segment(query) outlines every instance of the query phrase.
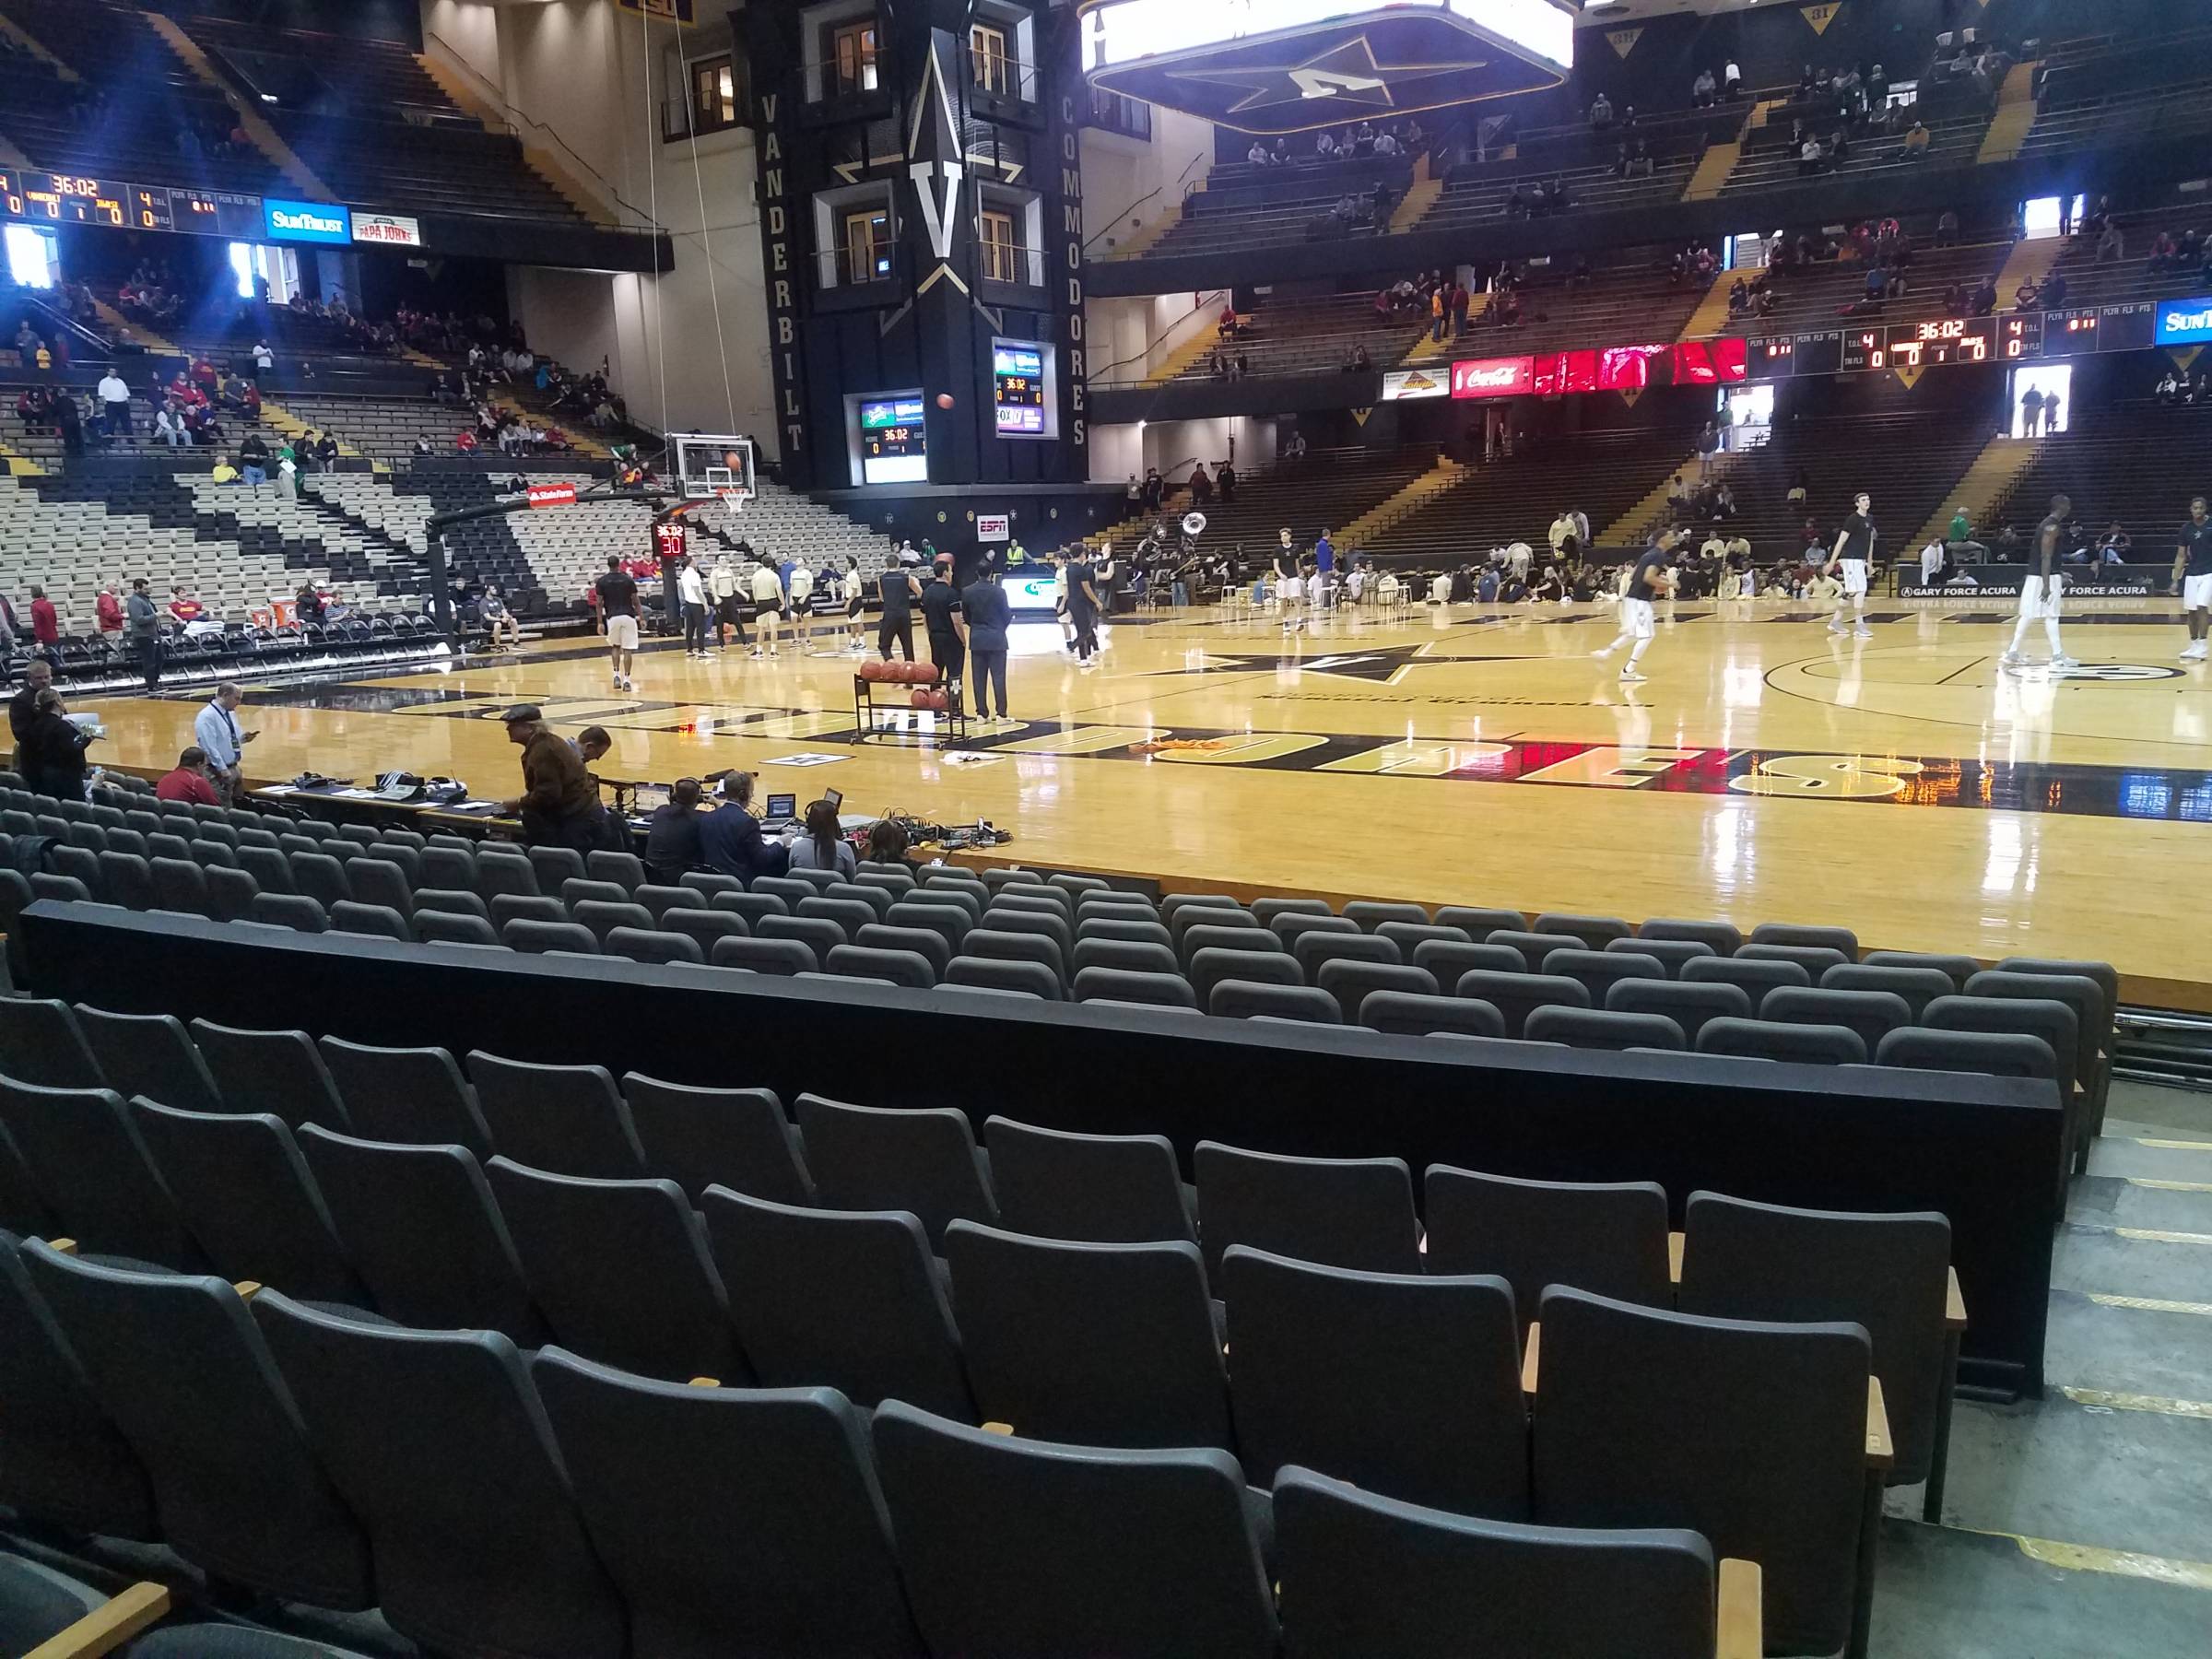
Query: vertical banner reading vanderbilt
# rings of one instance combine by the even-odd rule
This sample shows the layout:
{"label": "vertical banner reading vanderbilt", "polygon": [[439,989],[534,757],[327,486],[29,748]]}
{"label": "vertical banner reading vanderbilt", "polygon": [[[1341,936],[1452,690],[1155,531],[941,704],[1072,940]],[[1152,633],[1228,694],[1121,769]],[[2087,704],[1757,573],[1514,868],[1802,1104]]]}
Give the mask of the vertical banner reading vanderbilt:
{"label": "vertical banner reading vanderbilt", "polygon": [[[799,218],[787,158],[796,134],[795,112],[787,103],[793,77],[785,76],[763,88],[754,100],[758,166],[758,198],[763,253],[763,293],[766,305],[778,451],[787,482],[804,487],[815,481],[815,460],[809,438],[801,312],[803,258],[798,242]],[[754,63],[797,63],[799,47],[789,8],[752,5],[743,14]]]}

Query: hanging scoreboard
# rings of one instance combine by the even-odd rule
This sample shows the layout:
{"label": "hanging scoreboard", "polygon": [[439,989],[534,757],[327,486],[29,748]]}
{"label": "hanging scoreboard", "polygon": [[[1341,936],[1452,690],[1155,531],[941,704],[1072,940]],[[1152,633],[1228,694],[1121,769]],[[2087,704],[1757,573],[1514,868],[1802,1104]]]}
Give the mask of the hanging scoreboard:
{"label": "hanging scoreboard", "polygon": [[1043,349],[1038,346],[1004,340],[993,342],[993,381],[995,431],[1000,436],[1045,436],[1046,379]]}
{"label": "hanging scoreboard", "polygon": [[2014,312],[1976,318],[1947,318],[1896,324],[1864,324],[1835,331],[1752,339],[1748,350],[1750,376],[1759,379],[1998,362],[2009,363],[2150,348],[2155,343],[2157,305],[2138,303],[2041,312]]}
{"label": "hanging scoreboard", "polygon": [[235,240],[260,240],[264,233],[261,198],[253,195],[110,181],[90,176],[0,169],[0,218],[51,224],[88,225],[120,229],[218,235]]}
{"label": "hanging scoreboard", "polygon": [[924,401],[918,396],[862,400],[859,409],[864,483],[877,483],[926,480],[927,471]]}

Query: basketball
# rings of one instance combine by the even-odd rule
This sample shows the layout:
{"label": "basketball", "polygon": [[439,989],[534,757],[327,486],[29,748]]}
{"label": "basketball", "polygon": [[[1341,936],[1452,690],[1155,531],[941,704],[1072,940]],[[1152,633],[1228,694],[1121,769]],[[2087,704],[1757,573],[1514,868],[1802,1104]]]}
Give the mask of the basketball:
{"label": "basketball", "polygon": [[955,399],[950,393],[940,393],[935,399],[936,405],[940,409],[948,410],[955,406]]}
{"label": "basketball", "polygon": [[928,706],[937,712],[948,712],[949,700],[947,693],[940,688],[924,693],[928,700]]}
{"label": "basketball", "polygon": [[932,693],[925,689],[917,688],[910,693],[910,707],[918,710],[925,710],[931,707]]}
{"label": "basketball", "polygon": [[887,678],[885,671],[890,665],[873,660],[862,662],[856,672],[858,677],[864,681],[879,682]]}

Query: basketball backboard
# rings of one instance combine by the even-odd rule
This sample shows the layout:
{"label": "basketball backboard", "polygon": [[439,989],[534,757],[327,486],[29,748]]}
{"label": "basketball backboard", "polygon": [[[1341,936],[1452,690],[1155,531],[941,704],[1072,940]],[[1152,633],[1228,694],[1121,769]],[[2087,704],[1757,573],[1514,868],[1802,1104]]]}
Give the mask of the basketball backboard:
{"label": "basketball backboard", "polygon": [[751,440],[741,435],[694,433],[672,435],[677,478],[685,499],[696,500],[733,495],[740,501],[752,500],[756,492],[755,457]]}

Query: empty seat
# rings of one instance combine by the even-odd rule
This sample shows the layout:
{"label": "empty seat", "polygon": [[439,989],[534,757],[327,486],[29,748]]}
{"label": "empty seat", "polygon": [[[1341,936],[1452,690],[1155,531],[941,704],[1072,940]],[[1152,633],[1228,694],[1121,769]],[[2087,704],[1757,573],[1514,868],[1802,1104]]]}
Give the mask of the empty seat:
{"label": "empty seat", "polygon": [[721,1284],[708,1256],[704,1229],[681,1187],[667,1180],[597,1181],[552,1174],[494,1157],[485,1170],[533,1295],[556,1340],[580,1353],[640,1374],[681,1382],[700,1374],[737,1382],[747,1381]]}
{"label": "empty seat", "polygon": [[1532,974],[1541,972],[1544,959],[1555,949],[1583,949],[1583,942],[1572,935],[1542,933],[1514,929],[1499,929],[1487,935],[1484,942],[1511,948],[1522,955],[1526,971]]}
{"label": "empty seat", "polygon": [[1629,923],[1620,918],[1559,912],[1546,912],[1536,915],[1529,924],[1529,930],[1535,933],[1567,935],[1576,938],[1587,950],[1603,952],[1611,942],[1630,938],[1635,932]]}
{"label": "empty seat", "polygon": [[239,1294],[219,1277],[117,1270],[27,1241],[20,1249],[30,1278],[114,1423],[151,1479],[164,1542],[195,1567],[229,1583],[323,1606],[359,1610],[376,1600],[367,1540],[307,1444],[290,1391]]}
{"label": "empty seat", "polygon": [[476,890],[493,905],[494,920],[498,920],[497,900],[502,897],[539,897],[540,891],[534,869],[526,858],[512,853],[494,853],[489,847],[480,850],[475,863]]}
{"label": "empty seat", "polygon": [[1171,1145],[1163,1136],[1083,1135],[1043,1128],[994,1116],[984,1126],[1002,1221],[1011,1230],[1037,1237],[1104,1242],[1140,1242],[1194,1239],[1194,1197],[1182,1181]]}
{"label": "empty seat", "polygon": [[[750,928],[744,919],[735,914],[700,908],[672,907],[660,913],[659,925],[662,932],[680,935],[695,941],[701,954],[697,960],[707,961],[714,946],[724,938],[749,936]],[[703,903],[703,900],[686,889],[686,896]]]}
{"label": "empty seat", "polygon": [[87,1251],[124,1263],[196,1269],[203,1261],[120,1098],[111,1090],[47,1088],[0,1077],[0,1127],[26,1169],[43,1209]]}
{"label": "empty seat", "polygon": [[716,940],[710,952],[711,965],[790,977],[816,971],[816,959],[810,947],[797,941],[744,937],[731,937]]}
{"label": "empty seat", "polygon": [[1343,1022],[1341,1011],[1335,997],[1323,989],[1290,983],[1271,983],[1246,978],[1224,978],[1214,981],[1207,997],[1206,1012],[1219,1018],[1272,1018],[1333,1026]]}
{"label": "empty seat", "polygon": [[1496,1274],[1511,1286],[1520,1321],[1527,1324],[1546,1287],[1559,1283],[1628,1301],[1663,1307],[1670,1301],[1667,1195],[1656,1183],[1571,1183],[1524,1180],[1480,1173],[1441,1164],[1429,1167],[1424,1181],[1428,1268],[1432,1274]]}
{"label": "empty seat", "polygon": [[1187,959],[1190,951],[1185,943],[1186,935],[1194,928],[1240,929],[1271,934],[1271,944],[1260,948],[1280,947],[1272,929],[1262,926],[1251,913],[1238,908],[1195,905],[1180,907],[1162,913],[1177,952]]}
{"label": "empty seat", "polygon": [[253,876],[241,869],[211,868],[206,872],[208,892],[209,912],[214,920],[225,922],[245,920],[251,916],[253,903],[261,891],[260,885]]}
{"label": "empty seat", "polygon": [[1199,1250],[1194,1242],[1101,1243],[1038,1239],[957,1221],[947,1229],[944,1242],[970,1380],[978,1408],[985,1418],[1008,1423],[1025,1438],[1126,1446],[1230,1445],[1230,1428],[1227,1380]]}
{"label": "empty seat", "polygon": [[632,853],[616,851],[595,850],[587,854],[585,861],[586,873],[594,880],[617,883],[633,894],[645,883],[646,874],[641,861]]}
{"label": "empty seat", "polygon": [[1882,1039],[1890,1031],[1912,1023],[1913,1012],[1902,997],[1888,991],[1784,987],[1770,992],[1761,1004],[1761,1018],[1775,1021],[1845,1027],[1858,1033],[1869,1056],[1876,1053]]}
{"label": "empty seat", "polygon": [[1683,1255],[1677,1305],[1681,1312],[1737,1320],[1856,1323],[1871,1338],[1874,1373],[1880,1379],[1895,1458],[1885,1476],[1888,1485],[1927,1484],[1923,1518],[1939,1521],[1959,1334],[1949,1313],[1951,1230],[1946,1217],[1933,1212],[1866,1214],[1796,1209],[1695,1192],[1686,1206]]}
{"label": "empty seat", "polygon": [[324,1036],[319,1045],[324,1062],[356,1132],[365,1139],[405,1143],[461,1145],[480,1159],[490,1156],[490,1138],[475,1095],[450,1053],[442,1048],[380,1048]]}
{"label": "empty seat", "polygon": [[1608,988],[1619,980],[1639,978],[1654,980],[1667,977],[1665,966],[1655,957],[1598,949],[1565,949],[1550,952],[1545,959],[1542,971],[1547,975],[1571,978],[1583,984],[1590,994],[1590,1005],[1596,1009],[1604,1007]]}
{"label": "empty seat", "polygon": [[626,901],[572,900],[568,901],[571,920],[589,929],[598,941],[601,950],[610,949],[606,942],[609,934],[617,929],[653,932],[653,916],[643,906]]}
{"label": "empty seat", "polygon": [[500,941],[515,951],[532,954],[543,954],[559,951],[594,955],[602,954],[598,936],[587,927],[578,924],[515,920],[505,923],[500,927]]}
{"label": "empty seat", "polygon": [[1630,979],[1615,982],[1607,990],[1606,1006],[1609,1012],[1660,1016],[1674,1021],[1687,1047],[1695,1049],[1699,1033],[1708,1021],[1717,1018],[1751,1019],[1754,1010],[1752,998],[1741,986],[1720,982],[1684,982],[1668,980]]}
{"label": "empty seat", "polygon": [[247,1030],[194,1018],[191,1032],[220,1094],[225,1111],[275,1114],[294,1129],[312,1123],[343,1132],[350,1127],[348,1119],[320,1053],[305,1032]]}
{"label": "empty seat", "polygon": [[1691,941],[1705,943],[1717,955],[1731,958],[1745,941],[1740,930],[1724,922],[1665,919],[1649,919],[1637,931],[1637,937],[1655,940]]}
{"label": "empty seat", "polygon": [[1056,939],[1041,933],[998,931],[988,917],[984,925],[970,932],[962,941],[963,955],[997,959],[1030,961],[1043,963],[1065,981],[1066,977],[1066,952]]}
{"label": "empty seat", "polygon": [[198,863],[163,858],[150,861],[155,906],[166,911],[212,917],[212,911],[205,871]]}
{"label": "empty seat", "polygon": [[1395,964],[1402,960],[1398,946],[1390,939],[1366,933],[1347,935],[1304,932],[1291,941],[1290,951],[1310,982],[1315,982],[1319,969],[1325,963],[1337,960]]}
{"label": "empty seat", "polygon": [[343,1246],[380,1312],[407,1326],[499,1330],[530,1346],[543,1339],[543,1326],[531,1303],[510,1239],[477,1161],[453,1145],[416,1147],[360,1140],[309,1126],[296,1137]]}
{"label": "empty seat", "polygon": [[1854,933],[1847,928],[1779,924],[1763,924],[1755,927],[1750,936],[1751,944],[1821,948],[1839,951],[1849,960],[1857,960],[1860,946]]}
{"label": "empty seat", "polygon": [[1422,1265],[1408,1167],[1398,1159],[1326,1159],[1267,1154],[1202,1140],[1194,1150],[1203,1241],[1210,1272],[1217,1271],[1222,1251],[1238,1243],[1300,1260],[1372,1272],[1420,1273]]}
{"label": "empty seat", "polygon": [[[660,1382],[606,1367],[550,1346],[530,1359],[530,1368],[594,1546],[629,1608],[631,1653],[668,1659],[707,1659],[729,1654],[808,1653],[830,1659],[923,1659],[894,1560],[886,1513],[869,1454],[867,1418],[840,1393],[822,1387],[756,1391]],[[712,1525],[670,1528],[666,1506],[678,1491]]]}
{"label": "empty seat", "polygon": [[1522,1033],[1528,1041],[1563,1043],[1577,1048],[1606,1051],[1637,1049],[1681,1050],[1688,1046],[1680,1027],[1665,1015],[1547,1006],[1531,1011]]}
{"label": "empty seat", "polygon": [[1697,1053],[1810,1064],[1835,1065],[1864,1063],[1867,1058],[1866,1045],[1857,1032],[1844,1026],[1795,1024],[1762,1019],[1715,1018],[1703,1025],[1698,1040]]}
{"label": "empty seat", "polygon": [[1201,1004],[1210,1004],[1213,987],[1225,979],[1257,983],[1293,986],[1304,984],[1305,974],[1295,957],[1273,944],[1262,948],[1206,947],[1186,958],[1185,972]]}
{"label": "empty seat", "polygon": [[657,965],[678,964],[705,965],[706,956],[700,943],[686,934],[619,925],[609,930],[602,940],[606,953],[638,962]]}
{"label": "empty seat", "polygon": [[937,976],[928,959],[916,951],[876,948],[841,944],[830,949],[823,960],[823,968],[830,973],[849,978],[880,980],[911,989],[928,990],[935,984]]}
{"label": "empty seat", "polygon": [[951,1219],[961,1218],[990,1223],[998,1219],[984,1154],[977,1147],[966,1114],[953,1109],[890,1110],[844,1104],[806,1093],[796,1100],[794,1111],[821,1202],[830,1207],[859,1210],[906,1209],[920,1218],[934,1246]]}
{"label": "empty seat", "polygon": [[754,927],[755,934],[763,940],[799,944],[809,953],[807,971],[824,971],[830,953],[848,944],[847,930],[838,923],[819,916],[771,916],[762,918]]}
{"label": "empty seat", "polygon": [[848,941],[854,937],[861,928],[877,921],[880,914],[872,904],[856,898],[817,896],[799,900],[794,908],[797,918],[830,922],[835,924]]}
{"label": "empty seat", "polygon": [[1555,1286],[1541,1299],[1541,1366],[1533,1407],[1536,1520],[1563,1526],[1677,1526],[1703,1535],[1717,1554],[1757,1561],[1762,1570],[1768,1651],[1835,1653],[1852,1641],[1863,1513],[1873,1523],[1867,1475],[1870,1346],[1863,1327],[1841,1324],[1765,1324],[1715,1320],[1638,1307]]}
{"label": "empty seat", "polygon": [[1276,1617],[1238,1464],[1218,1449],[1138,1451],[1054,1444],[987,1433],[890,1401],[877,1410],[873,1430],[883,1488],[916,1622],[931,1652],[948,1654],[1112,1654],[1117,1659],[1266,1659],[1277,1652]]}
{"label": "empty seat", "polygon": [[1788,944],[1753,942],[1741,947],[1734,960],[1794,962],[1804,968],[1811,982],[1817,983],[1822,974],[1832,967],[1849,965],[1853,959],[1845,953],[1829,947]]}
{"label": "empty seat", "polygon": [[1359,1018],[1362,1025],[1386,1033],[1413,1036],[1442,1034],[1501,1038],[1507,1036],[1503,1015],[1493,1006],[1475,999],[1379,990],[1371,992],[1361,1002]]}
{"label": "empty seat", "polygon": [[413,943],[416,935],[402,912],[383,905],[341,900],[332,906],[329,912],[334,930],[345,933],[386,938],[404,943]]}
{"label": "empty seat", "polygon": [[347,1262],[319,1191],[287,1124],[273,1115],[177,1111],[141,1099],[129,1104],[130,1120],[193,1237],[217,1273],[229,1279],[274,1285],[302,1300],[363,1304],[367,1293]]}
{"label": "empty seat", "polygon": [[453,890],[474,890],[477,883],[477,861],[474,851],[431,845],[423,851],[420,868],[422,884],[428,888]]}
{"label": "empty seat", "polygon": [[1525,1411],[1512,1292],[1502,1278],[1359,1273],[1296,1261],[1239,1245],[1225,1253],[1220,1284],[1229,1312],[1228,1344],[1235,1367],[1235,1420],[1242,1463],[1255,1484],[1269,1486],[1286,1464],[1331,1468],[1363,1488],[1472,1514],[1524,1520],[1529,1512]]}
{"label": "empty seat", "polygon": [[1389,940],[1398,947],[1401,960],[1412,963],[1417,950],[1424,944],[1472,944],[1472,939],[1464,929],[1430,924],[1418,924],[1403,921],[1384,921],[1373,930],[1376,936]]}
{"label": "empty seat", "polygon": [[[591,879],[582,854],[574,849],[552,846],[531,846],[525,852],[541,890],[560,892],[565,900],[573,902],[566,888],[569,881],[583,882]],[[584,897],[598,896],[588,893]]]}
{"label": "empty seat", "polygon": [[1271,925],[1276,917],[1293,914],[1327,916],[1332,913],[1327,903],[1320,899],[1305,899],[1284,897],[1265,897],[1253,900],[1248,907],[1253,915],[1265,925]]}
{"label": "empty seat", "polygon": [[488,900],[489,918],[495,926],[504,928],[510,922],[524,921],[559,924],[568,922],[567,909],[559,899],[542,896],[503,893],[491,896]]}
{"label": "empty seat", "polygon": [[930,1241],[912,1213],[835,1211],[779,1205],[714,1187],[700,1201],[743,1351],[762,1387],[831,1386],[863,1406],[894,1396],[970,1422],[975,1418],[957,1335]]}
{"label": "empty seat", "polygon": [[956,948],[944,934],[935,929],[893,925],[887,923],[870,924],[857,931],[853,942],[855,947],[871,949],[911,953],[924,957],[935,978],[943,977]]}
{"label": "empty seat", "polygon": [[957,955],[948,962],[941,982],[945,986],[1007,992],[1051,1001],[1064,1000],[1062,982],[1050,968],[1043,963],[1012,961]]}
{"label": "empty seat", "polygon": [[1607,954],[1641,955],[1660,962],[1670,977],[1678,975],[1684,963],[1689,960],[1716,954],[1710,945],[1700,941],[1656,939],[1640,936],[1612,939],[1601,947]]}
{"label": "empty seat", "polygon": [[1077,936],[1078,943],[1086,940],[1157,945],[1172,952],[1173,938],[1165,925],[1150,918],[1131,919],[1087,919],[1078,925]]}
{"label": "empty seat", "polygon": [[[855,943],[900,947],[919,947],[936,958],[926,947],[919,947],[906,935],[918,931],[931,935],[944,953],[944,961],[959,953],[959,943],[975,921],[948,900],[943,902],[912,902],[893,905],[882,924],[873,924],[875,932],[866,929]],[[885,933],[903,935],[886,939],[879,935]],[[942,972],[943,962],[935,962]]]}
{"label": "empty seat", "polygon": [[806,1168],[801,1139],[774,1092],[763,1089],[707,1088],[665,1082],[630,1072],[622,1078],[622,1088],[647,1169],[677,1183],[696,1203],[710,1185],[719,1184],[737,1193],[803,1206],[817,1202],[812,1180]]}
{"label": "empty seat", "polygon": [[1534,973],[1500,972],[1477,969],[1462,973],[1455,987],[1455,995],[1486,1003],[1496,1008],[1504,1021],[1508,1037],[1521,1038],[1529,1016],[1538,1009],[1548,1006],[1589,1008],[1589,992],[1578,980]]}
{"label": "empty seat", "polygon": [[1478,943],[1458,943],[1427,939],[1412,947],[1409,960],[1432,973],[1441,986],[1454,986],[1465,972],[1477,970],[1495,972],[1525,973],[1527,965],[1521,953],[1508,947]]}
{"label": "empty seat", "polygon": [[605,1179],[637,1178],[647,1172],[628,1110],[607,1070],[602,1066],[539,1065],[473,1051],[466,1057],[467,1072],[477,1089],[480,1110],[497,1152],[535,1170]]}
{"label": "empty seat", "polygon": [[106,1078],[70,1006],[62,1000],[0,997],[0,1072],[18,1081],[52,1088],[99,1088],[106,1086]]}
{"label": "empty seat", "polygon": [[379,1608],[389,1626],[434,1652],[561,1654],[575,1659],[623,1659],[628,1636],[625,1612],[587,1537],[546,1419],[514,1343],[494,1331],[406,1331],[333,1317],[274,1292],[264,1292],[254,1311],[332,1479],[370,1537]]}
{"label": "empty seat", "polygon": [[354,897],[344,867],[336,857],[325,853],[294,853],[290,858],[292,879],[298,892],[316,900],[325,907]]}
{"label": "empty seat", "polygon": [[[1712,1548],[1696,1532],[1683,1528],[1591,1529],[1535,1526],[1411,1504],[1302,1467],[1287,1470],[1275,1485],[1274,1506],[1284,1627],[1289,1652],[1322,1659],[1388,1654],[1394,1659],[1459,1659],[1463,1655],[1634,1655],[1636,1659],[1710,1659],[1716,1650],[1716,1572]],[[1757,1571],[1741,1562],[1724,1562],[1717,1576],[1718,1596],[1750,1591],[1750,1653],[1758,1653]]]}
{"label": "empty seat", "polygon": [[1136,971],[1088,965],[1076,974],[1072,992],[1077,1002],[1104,1001],[1154,1005],[1194,1009],[1198,1006],[1196,994],[1189,981],[1172,971]]}
{"label": "empty seat", "polygon": [[[413,888],[404,868],[385,858],[366,857],[346,860],[347,877],[353,901],[383,906],[404,915],[411,911]],[[402,852],[406,849],[378,850]]]}
{"label": "empty seat", "polygon": [[508,948],[489,921],[479,917],[443,909],[418,910],[414,922],[418,942],[477,945],[490,947]]}
{"label": "empty seat", "polygon": [[1334,959],[1322,961],[1316,976],[1317,987],[1335,998],[1347,1024],[1359,1020],[1362,1005],[1370,995],[1380,994],[1433,995],[1438,989],[1434,978],[1425,970],[1407,964],[1380,961]]}
{"label": "empty seat", "polygon": [[1741,988],[1753,1002],[1755,1014],[1767,993],[1781,986],[1810,987],[1814,977],[1805,966],[1794,961],[1717,957],[1689,960],[1679,968],[1679,981],[1685,983],[1728,983]]}
{"label": "empty seat", "polygon": [[133,854],[104,851],[96,853],[101,892],[108,901],[135,912],[148,912],[160,906],[148,860]]}
{"label": "empty seat", "polygon": [[2058,1064],[2048,1043],[2041,1037],[2021,1033],[1947,1031],[1910,1026],[1888,1033],[1876,1052],[1876,1062],[1881,1065],[2055,1079]]}

